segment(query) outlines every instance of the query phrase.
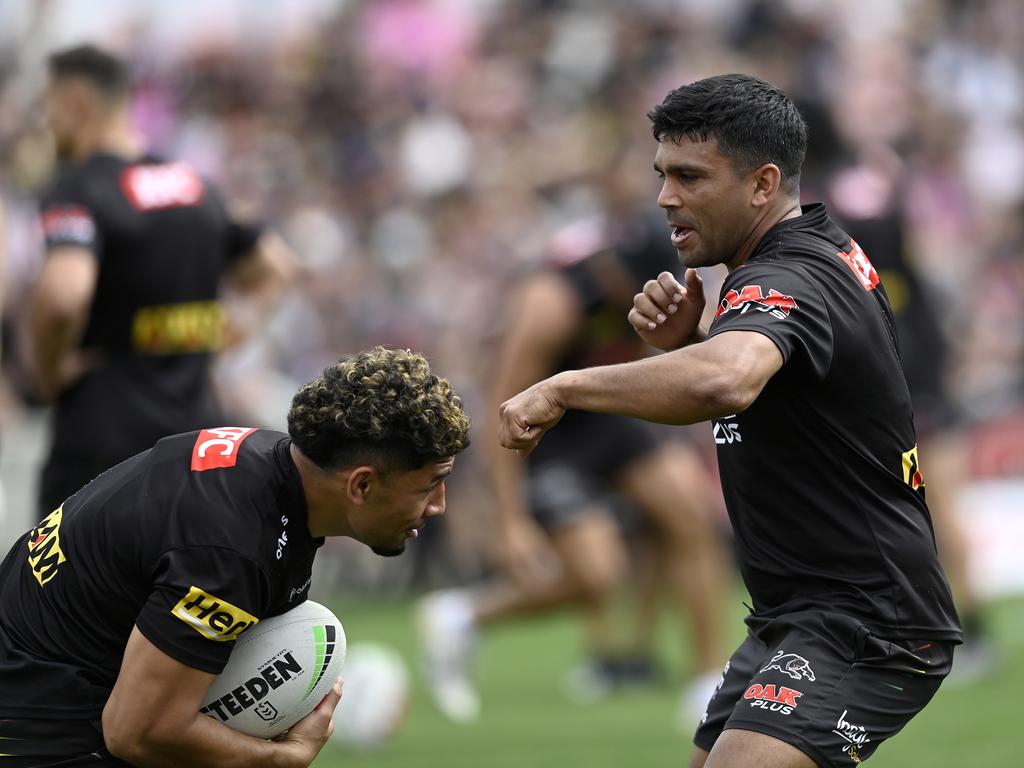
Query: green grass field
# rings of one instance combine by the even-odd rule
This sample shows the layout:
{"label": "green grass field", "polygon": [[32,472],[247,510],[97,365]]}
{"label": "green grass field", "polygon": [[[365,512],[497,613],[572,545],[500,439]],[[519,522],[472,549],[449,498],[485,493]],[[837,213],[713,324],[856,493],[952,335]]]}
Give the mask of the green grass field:
{"label": "green grass field", "polygon": [[[562,686],[566,670],[579,660],[579,624],[569,616],[496,628],[482,643],[479,664],[484,713],[480,722],[469,727],[450,724],[432,709],[417,679],[408,716],[398,735],[380,749],[367,753],[349,752],[330,743],[315,763],[318,768],[410,768],[414,766],[453,768],[618,768],[622,766],[685,766],[690,752],[690,736],[675,729],[673,718],[680,684],[674,683],[662,690],[631,691],[591,704],[574,703],[564,694]],[[1021,768],[1024,757],[1013,723],[1019,691],[1024,688],[1024,599],[1001,601],[991,607],[991,625],[1002,656],[996,673],[990,680],[963,687],[942,687],[932,704],[897,737],[884,744],[869,764],[875,768]],[[345,623],[350,643],[373,640],[398,648],[415,671],[415,644],[410,602],[362,602],[346,600],[326,600]],[[678,632],[665,621],[661,641],[665,657],[681,680],[683,672],[682,652],[673,649]],[[738,606],[734,625],[737,640],[743,634],[738,620],[744,610]]]}

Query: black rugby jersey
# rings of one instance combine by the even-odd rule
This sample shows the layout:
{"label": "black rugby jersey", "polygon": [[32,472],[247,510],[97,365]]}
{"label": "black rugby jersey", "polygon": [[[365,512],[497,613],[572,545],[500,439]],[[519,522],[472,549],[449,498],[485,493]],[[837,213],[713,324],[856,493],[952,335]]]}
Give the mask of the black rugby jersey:
{"label": "black rugby jersey", "polygon": [[97,351],[102,363],[58,395],[54,413],[53,454],[107,459],[109,466],[150,447],[160,437],[224,422],[208,380],[211,355],[222,345],[223,315],[217,299],[221,277],[235,259],[253,249],[260,234],[258,229],[233,223],[217,190],[185,163],[169,162],[148,155],[132,162],[109,154],[97,154],[82,163],[62,168],[41,204],[41,221],[47,249],[69,244],[89,249],[99,261],[97,286],[80,347]]}
{"label": "black rugby jersey", "polygon": [[222,671],[235,639],[259,620],[282,613],[307,599],[315,550],[323,542],[308,533],[306,504],[300,478],[290,456],[290,438],[278,432],[226,427],[172,436],[99,476],[16,542],[0,568],[0,717],[98,718],[117,677],[122,655],[133,625],[166,654],[187,665],[213,674]]}
{"label": "black rugby jersey", "polygon": [[767,233],[748,262],[727,276],[710,335],[736,330],[760,332],[775,342],[786,362],[746,412],[713,420],[723,490],[738,547],[742,573],[757,615],[769,617],[796,610],[825,608],[855,615],[886,637],[960,640],[960,628],[947,582],[938,560],[930,516],[924,500],[925,478],[919,465],[909,393],[900,366],[892,313],[878,276],[864,251],[830,220],[823,205],[804,206],[802,216],[779,223]]}

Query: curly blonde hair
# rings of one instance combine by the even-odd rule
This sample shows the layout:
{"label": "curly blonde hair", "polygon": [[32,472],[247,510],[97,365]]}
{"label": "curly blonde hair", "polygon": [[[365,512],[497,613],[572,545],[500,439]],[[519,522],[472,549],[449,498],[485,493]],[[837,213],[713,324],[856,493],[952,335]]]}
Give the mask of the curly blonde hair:
{"label": "curly blonde hair", "polygon": [[294,444],[320,468],[334,469],[360,462],[371,463],[383,472],[395,469],[412,469],[453,456],[468,446],[470,425],[460,399],[447,380],[434,375],[424,357],[411,351],[378,347],[350,355],[324,370],[323,375],[301,388],[295,395],[287,418],[288,430]]}

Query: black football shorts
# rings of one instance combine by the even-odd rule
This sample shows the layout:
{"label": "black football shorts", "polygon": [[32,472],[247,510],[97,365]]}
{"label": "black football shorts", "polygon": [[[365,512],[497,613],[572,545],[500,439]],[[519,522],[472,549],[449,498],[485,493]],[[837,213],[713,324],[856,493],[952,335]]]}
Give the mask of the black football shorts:
{"label": "black football shorts", "polygon": [[539,524],[548,531],[554,531],[577,520],[581,516],[607,507],[609,494],[618,475],[632,463],[659,448],[658,435],[651,425],[626,417],[569,410],[555,427],[545,434],[530,456],[528,497],[531,513]]}
{"label": "black football shorts", "polygon": [[899,732],[931,699],[952,666],[953,645],[926,639],[891,641],[877,636],[855,618],[830,612],[806,611],[767,620],[749,619],[749,635],[730,658],[719,684],[695,733],[694,744],[709,752],[724,729],[742,729],[766,734],[796,747],[824,767],[855,766],[870,757],[881,742]]}
{"label": "black football shorts", "polygon": [[4,754],[0,759],[0,765],[12,768],[129,768],[129,764],[114,757],[105,749],[100,723],[82,720],[0,719],[0,743]]}

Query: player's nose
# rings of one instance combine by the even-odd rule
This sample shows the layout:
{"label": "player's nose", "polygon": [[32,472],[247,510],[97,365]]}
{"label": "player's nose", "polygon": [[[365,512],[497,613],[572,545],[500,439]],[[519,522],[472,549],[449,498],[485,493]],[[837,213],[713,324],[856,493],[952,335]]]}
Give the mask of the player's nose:
{"label": "player's nose", "polygon": [[426,516],[430,517],[444,514],[446,506],[446,495],[444,482],[441,482],[435,489],[428,501],[426,512]]}
{"label": "player's nose", "polygon": [[671,179],[666,178],[663,182],[658,197],[657,202],[659,206],[664,209],[682,208],[682,200],[677,185],[673,184]]}

